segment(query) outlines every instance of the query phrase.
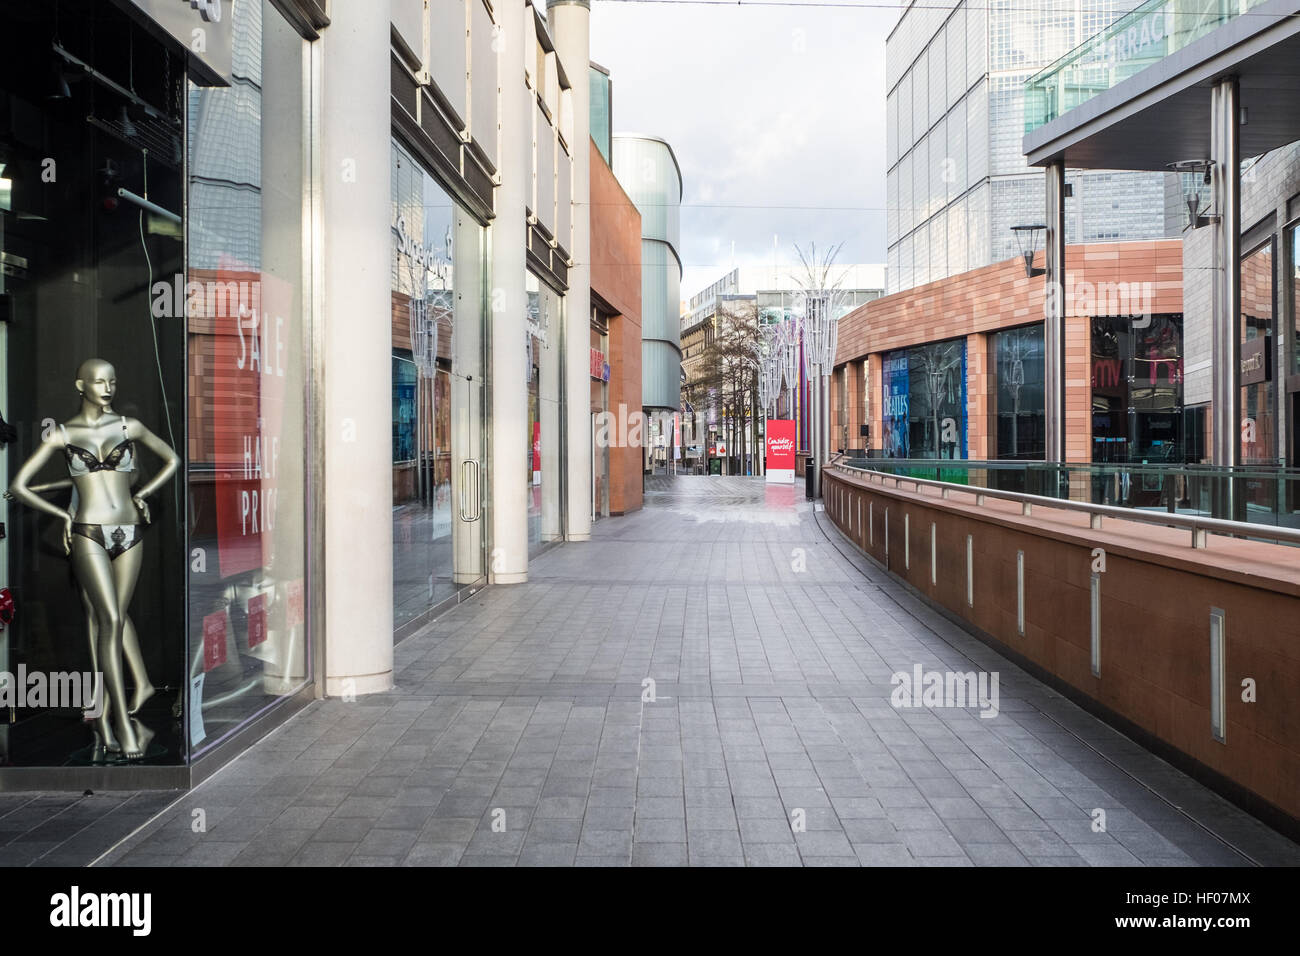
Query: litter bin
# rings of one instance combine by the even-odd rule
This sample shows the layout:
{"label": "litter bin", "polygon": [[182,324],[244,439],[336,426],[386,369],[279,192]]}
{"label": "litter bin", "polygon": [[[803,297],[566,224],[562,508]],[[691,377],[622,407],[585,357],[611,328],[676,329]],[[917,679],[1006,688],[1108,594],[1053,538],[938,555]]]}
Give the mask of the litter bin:
{"label": "litter bin", "polygon": [[815,459],[810,456],[806,459],[805,466],[805,487],[807,500],[813,500],[815,496],[816,466]]}

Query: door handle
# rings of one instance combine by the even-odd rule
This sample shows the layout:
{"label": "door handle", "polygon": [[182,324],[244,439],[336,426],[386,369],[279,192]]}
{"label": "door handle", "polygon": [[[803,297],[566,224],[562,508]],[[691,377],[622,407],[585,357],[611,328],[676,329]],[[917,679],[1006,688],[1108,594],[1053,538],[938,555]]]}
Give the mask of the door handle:
{"label": "door handle", "polygon": [[[462,462],[462,471],[460,493],[460,517],[462,521],[471,522],[479,520],[481,515],[480,474],[480,461],[472,459],[467,459]],[[473,489],[473,505],[472,512],[466,505],[466,492],[472,483]]]}

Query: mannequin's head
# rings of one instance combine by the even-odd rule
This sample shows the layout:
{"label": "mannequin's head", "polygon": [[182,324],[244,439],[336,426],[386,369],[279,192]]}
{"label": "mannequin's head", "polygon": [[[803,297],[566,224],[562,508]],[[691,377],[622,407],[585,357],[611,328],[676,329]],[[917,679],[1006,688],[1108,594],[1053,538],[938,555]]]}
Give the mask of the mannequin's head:
{"label": "mannequin's head", "polygon": [[105,360],[94,358],[85,360],[78,369],[76,385],[84,400],[103,409],[111,407],[116,391],[116,373],[114,367]]}

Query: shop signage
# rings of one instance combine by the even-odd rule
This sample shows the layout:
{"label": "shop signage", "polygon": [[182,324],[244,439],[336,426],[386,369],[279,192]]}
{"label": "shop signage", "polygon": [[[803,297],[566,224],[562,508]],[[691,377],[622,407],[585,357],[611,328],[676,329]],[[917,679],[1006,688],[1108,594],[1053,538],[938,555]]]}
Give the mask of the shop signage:
{"label": "shop signage", "polygon": [[533,428],[531,451],[532,481],[533,485],[540,485],[542,472],[541,453],[541,421],[534,421]]}
{"label": "shop signage", "polygon": [[213,391],[210,425],[214,441],[216,517],[220,574],[224,578],[274,564],[273,532],[277,515],[279,478],[289,353],[300,339],[293,316],[291,285],[269,274],[254,271],[229,257],[221,258],[214,279],[236,294],[216,298],[212,311],[190,321],[213,329],[212,362],[208,371]]}
{"label": "shop signage", "polygon": [[791,420],[767,420],[765,432],[766,438],[766,478],[768,483],[793,483],[795,479],[796,458],[795,439],[795,422]]}
{"label": "shop signage", "polygon": [[[435,245],[431,244],[425,246],[409,233],[404,215],[399,215],[393,228],[396,238],[396,251],[399,256],[406,256],[416,265],[434,273],[436,277],[444,282],[450,282],[452,262],[448,256],[439,256]],[[445,248],[450,252],[452,239],[449,230],[444,240]]]}
{"label": "shop signage", "polygon": [[207,85],[230,85],[232,71],[233,24],[231,0],[129,0],[130,4],[140,11],[154,27],[183,47],[188,53],[194,73]]}
{"label": "shop signage", "polygon": [[883,365],[883,419],[882,452],[887,457],[906,457],[908,448],[909,390],[909,360],[906,351],[899,351],[886,356]]}
{"label": "shop signage", "polygon": [[1123,62],[1140,59],[1144,60],[1164,57],[1168,52],[1168,41],[1174,30],[1175,9],[1173,2],[1165,4],[1130,22],[1126,29],[1103,31],[1093,43],[1092,50],[1094,56],[1112,68]]}
{"label": "shop signage", "polygon": [[604,354],[599,350],[592,347],[589,351],[590,377],[599,380],[606,382],[610,381],[610,365],[605,361]]}

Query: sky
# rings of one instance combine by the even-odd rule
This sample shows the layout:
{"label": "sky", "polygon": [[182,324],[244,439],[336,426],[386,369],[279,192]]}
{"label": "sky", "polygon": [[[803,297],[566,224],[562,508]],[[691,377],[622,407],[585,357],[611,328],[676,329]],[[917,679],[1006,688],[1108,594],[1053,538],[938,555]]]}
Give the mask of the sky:
{"label": "sky", "polygon": [[791,0],[782,6],[593,0],[590,56],[612,74],[614,131],[657,135],[671,144],[683,171],[684,193],[681,220],[684,300],[705,287],[736,265],[773,263],[774,249],[781,262],[797,261],[793,244],[822,250],[842,241],[839,264],[885,262],[885,38],[899,17],[900,7],[826,9]]}

